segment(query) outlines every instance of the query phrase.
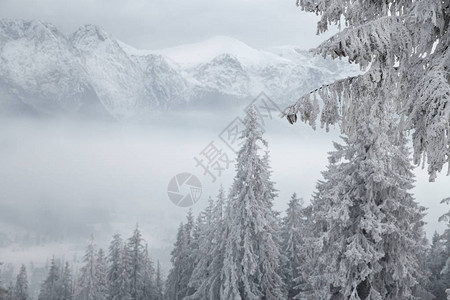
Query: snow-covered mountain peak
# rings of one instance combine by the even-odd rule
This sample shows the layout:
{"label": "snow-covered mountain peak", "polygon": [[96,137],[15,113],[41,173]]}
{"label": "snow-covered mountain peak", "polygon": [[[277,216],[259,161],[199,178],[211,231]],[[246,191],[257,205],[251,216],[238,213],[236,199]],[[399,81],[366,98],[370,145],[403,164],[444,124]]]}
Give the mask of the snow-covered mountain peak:
{"label": "snow-covered mountain peak", "polygon": [[316,88],[320,82],[331,82],[355,73],[354,66],[341,62],[318,57],[292,46],[261,50],[255,49],[236,39],[222,36],[214,37],[202,42],[153,51],[136,49],[119,41],[96,25],[83,25],[68,38],[53,25],[38,21],[0,20],[0,109],[0,113],[10,111],[26,111],[50,113],[76,113],[126,119],[139,119],[156,112],[187,107],[223,107],[247,100],[264,91],[280,103],[290,103],[304,93]]}
{"label": "snow-covered mountain peak", "polygon": [[236,39],[224,36],[216,36],[201,42],[183,45],[164,49],[156,50],[154,52],[162,55],[185,67],[193,67],[200,64],[206,63],[223,54],[228,54],[235,57],[243,64],[247,66],[274,64],[279,63],[287,60],[280,57],[269,52],[255,49]]}
{"label": "snow-covered mountain peak", "polygon": [[222,54],[215,57],[208,63],[211,64],[218,64],[229,65],[229,66],[242,69],[242,66],[239,60],[236,56],[226,53],[224,54]]}
{"label": "snow-covered mountain peak", "polygon": [[92,24],[86,24],[82,26],[81,26],[77,29],[73,35],[76,36],[95,36],[102,41],[107,39],[108,35],[100,26]]}
{"label": "snow-covered mountain peak", "polygon": [[76,31],[71,35],[70,39],[72,43],[77,49],[82,51],[89,52],[97,48],[101,45],[112,47],[116,49],[121,48],[115,39],[110,36],[107,32],[97,25],[88,24],[82,26]]}
{"label": "snow-covered mountain peak", "polygon": [[17,40],[23,38],[27,38],[41,41],[53,37],[62,38],[63,36],[53,24],[35,20],[33,21],[29,21],[17,19],[0,19],[0,40]]}
{"label": "snow-covered mountain peak", "polygon": [[117,40],[117,41],[119,45],[123,50],[126,53],[130,56],[145,56],[154,54],[154,51],[142,49],[138,49],[119,40]]}

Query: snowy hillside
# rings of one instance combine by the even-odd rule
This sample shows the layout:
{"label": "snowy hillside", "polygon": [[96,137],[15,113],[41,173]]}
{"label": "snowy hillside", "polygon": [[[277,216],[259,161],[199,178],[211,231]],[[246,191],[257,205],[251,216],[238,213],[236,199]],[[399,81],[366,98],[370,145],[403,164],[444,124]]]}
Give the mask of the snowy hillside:
{"label": "snowy hillside", "polygon": [[209,107],[224,106],[247,101],[261,92],[266,93],[281,104],[291,103],[302,94],[317,87],[317,83],[331,82],[338,78],[346,77],[357,72],[356,68],[344,62],[325,60],[293,47],[282,47],[264,50],[255,49],[237,40],[227,37],[215,37],[202,42],[153,51],[136,49],[119,41],[96,25],[84,25],[67,38],[54,25],[37,21],[1,20],[0,28],[0,112],[8,114],[17,113],[73,114],[90,115],[123,119],[141,118],[153,113],[189,107]]}
{"label": "snowy hillside", "polygon": [[95,107],[98,100],[87,75],[79,58],[79,53],[72,47],[67,39],[51,24],[34,21],[30,22],[22,21],[0,21],[0,58],[2,62],[0,66],[0,109],[5,110],[37,110],[48,113],[65,112],[71,112],[82,109],[88,105]]}
{"label": "snowy hillside", "polygon": [[240,41],[229,37],[221,36],[217,36],[198,43],[188,44],[175,47],[158,50],[154,52],[158,53],[185,67],[193,66],[210,62],[215,58],[221,55],[226,54],[236,57],[242,64],[248,67],[252,66],[283,63],[289,61],[274,54],[266,51],[254,49]]}
{"label": "snowy hillside", "polygon": [[137,65],[135,65],[114,39],[97,26],[91,25],[81,26],[69,39],[73,47],[78,50],[81,55],[82,62],[94,88],[103,105],[113,116],[126,118],[134,115],[136,111],[145,108],[144,78],[142,73]]}
{"label": "snowy hillside", "polygon": [[344,78],[359,72],[358,67],[343,61],[335,61],[312,55],[309,51],[302,50],[294,46],[282,46],[261,50],[255,49],[238,40],[229,37],[217,36],[202,42],[152,51],[136,49],[123,43],[119,43],[130,56],[138,57],[153,54],[158,54],[165,58],[180,71],[182,75],[194,86],[189,97],[191,103],[202,97],[197,91],[209,91],[214,102],[214,95],[224,95],[241,101],[255,96],[263,91],[279,103],[283,105],[293,102],[302,94],[319,87],[318,83],[330,83],[339,78]]}

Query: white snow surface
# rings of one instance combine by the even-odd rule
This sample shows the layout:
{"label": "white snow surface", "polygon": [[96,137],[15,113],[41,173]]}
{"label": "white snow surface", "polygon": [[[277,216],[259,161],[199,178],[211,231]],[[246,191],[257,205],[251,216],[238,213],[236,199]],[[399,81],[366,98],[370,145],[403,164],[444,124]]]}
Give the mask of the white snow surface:
{"label": "white snow surface", "polygon": [[226,54],[236,57],[242,64],[248,67],[258,65],[264,65],[277,64],[289,61],[274,54],[263,50],[255,49],[236,39],[225,36],[215,36],[204,41],[196,43],[187,44],[169,48],[154,50],[153,53],[160,54],[185,67],[191,67],[206,63],[221,55]]}

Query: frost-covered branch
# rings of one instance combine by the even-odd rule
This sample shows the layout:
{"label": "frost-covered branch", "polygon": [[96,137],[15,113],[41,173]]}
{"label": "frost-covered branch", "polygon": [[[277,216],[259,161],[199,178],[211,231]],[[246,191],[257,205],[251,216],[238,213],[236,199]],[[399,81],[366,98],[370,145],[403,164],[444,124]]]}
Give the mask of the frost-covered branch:
{"label": "frost-covered branch", "polygon": [[[440,217],[439,216],[439,221],[442,222],[450,222],[450,211],[448,212]],[[447,205],[450,204],[450,197],[446,198],[441,201],[441,204],[446,203]]]}
{"label": "frost-covered branch", "polygon": [[[436,171],[441,171],[444,164],[449,163],[450,159],[450,86],[449,81],[450,75],[447,66],[431,66],[416,86],[407,104],[409,117],[408,122],[409,128],[414,130],[413,136],[414,152],[414,163],[419,164],[423,154],[428,163],[428,170],[433,180],[436,175]],[[448,172],[450,174],[450,164]]]}
{"label": "frost-covered branch", "polygon": [[301,97],[295,104],[287,108],[283,114],[291,124],[297,121],[298,116],[303,121],[308,123],[314,128],[319,115],[323,127],[339,123],[342,133],[347,134],[351,139],[355,137],[355,129],[361,120],[380,117],[371,107],[379,105],[385,101],[394,101],[391,113],[407,121],[398,126],[398,132],[405,130],[413,131],[414,159],[415,164],[427,163],[431,182],[446,164],[450,175],[450,108],[450,34],[448,30],[450,15],[450,1],[428,0],[373,1],[367,0],[356,1],[344,0],[297,0],[297,4],[302,10],[315,13],[321,16],[318,26],[318,34],[327,30],[329,24],[340,24],[344,19],[346,28],[322,44],[315,50],[316,54],[337,58],[347,57],[349,61],[359,64],[362,70],[367,70],[365,74],[337,81]]}
{"label": "frost-covered branch", "polygon": [[384,1],[363,0],[359,1],[345,0],[338,1],[334,0],[297,0],[297,5],[304,11],[314,13],[321,16],[321,18],[317,26],[317,34],[322,33],[328,30],[328,25],[333,24],[341,25],[342,20],[344,20],[346,26],[357,26],[363,23],[368,22],[383,16],[395,16],[404,15],[414,3],[414,1],[408,0]]}
{"label": "frost-covered branch", "polygon": [[[296,123],[298,114],[301,121],[306,122],[315,129],[317,120],[320,114],[321,129],[325,127],[328,132],[329,126],[339,124],[343,133],[351,135],[354,133],[361,119],[369,116],[362,116],[361,113],[364,109],[363,104],[365,99],[375,98],[380,91],[376,89],[380,84],[381,79],[379,73],[375,72],[368,72],[359,76],[349,77],[321,87],[303,96],[293,105],[286,108],[281,117],[286,117],[291,124]],[[369,113],[371,104],[369,102],[366,112]]]}
{"label": "frost-covered branch", "polygon": [[[317,54],[321,54],[325,57],[329,55],[333,58],[340,57],[348,57],[350,63],[354,62],[360,65],[361,69],[366,69],[374,59],[375,56],[383,55],[384,66],[392,67],[398,62],[408,60],[411,55],[412,49],[412,42],[409,30],[404,25],[404,18],[396,16],[386,16],[369,23],[360,25],[356,27],[348,27],[321,44],[315,51]],[[395,34],[396,38],[392,38]]]}

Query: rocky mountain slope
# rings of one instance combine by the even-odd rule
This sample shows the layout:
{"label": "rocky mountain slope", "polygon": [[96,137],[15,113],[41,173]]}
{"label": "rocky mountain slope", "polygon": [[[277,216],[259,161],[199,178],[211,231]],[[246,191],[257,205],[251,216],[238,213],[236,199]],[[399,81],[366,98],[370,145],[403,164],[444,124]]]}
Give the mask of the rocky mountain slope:
{"label": "rocky mountain slope", "polygon": [[282,47],[264,50],[257,50],[237,40],[227,37],[215,37],[199,43],[152,51],[136,49],[117,40],[99,27],[94,25],[85,25],[69,36],[65,36],[52,24],[38,21],[0,20],[0,113],[7,114],[27,113],[57,115],[64,114],[112,118],[122,120],[139,119],[155,113],[178,109],[221,107],[247,101],[263,91],[282,105],[292,102],[303,93],[335,80],[358,72],[356,67],[344,62],[325,60],[293,47]]}

